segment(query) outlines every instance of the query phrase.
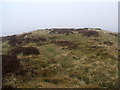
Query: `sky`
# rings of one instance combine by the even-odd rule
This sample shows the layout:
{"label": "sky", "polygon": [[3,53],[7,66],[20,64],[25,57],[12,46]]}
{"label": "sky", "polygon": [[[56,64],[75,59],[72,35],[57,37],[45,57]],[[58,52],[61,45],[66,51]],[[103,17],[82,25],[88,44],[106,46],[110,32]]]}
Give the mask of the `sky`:
{"label": "sky", "polygon": [[33,31],[38,29],[51,28],[70,28],[93,27],[98,27],[104,30],[112,31],[113,32],[117,32],[118,30],[118,3],[116,2],[59,2],[61,3],[55,2],[41,2],[37,3],[31,2],[33,3],[23,2],[16,3],[14,2],[6,2],[8,3],[4,3],[0,4],[0,19],[3,21],[0,21],[0,29],[2,26],[2,36],[4,36],[22,33],[25,32]]}

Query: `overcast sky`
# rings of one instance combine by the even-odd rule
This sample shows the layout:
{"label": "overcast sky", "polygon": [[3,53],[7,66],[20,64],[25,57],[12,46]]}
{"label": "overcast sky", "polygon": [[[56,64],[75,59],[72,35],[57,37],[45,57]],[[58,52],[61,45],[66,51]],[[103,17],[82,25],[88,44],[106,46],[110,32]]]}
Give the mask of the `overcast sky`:
{"label": "overcast sky", "polygon": [[2,35],[9,35],[26,32],[31,31],[38,29],[45,28],[53,28],[58,27],[56,28],[63,27],[73,28],[88,27],[99,27],[102,29],[110,31],[117,32],[118,30],[118,3],[116,2],[89,2],[69,3],[57,3],[51,2],[53,3],[49,3],[45,2],[47,3],[3,3],[2,6]]}

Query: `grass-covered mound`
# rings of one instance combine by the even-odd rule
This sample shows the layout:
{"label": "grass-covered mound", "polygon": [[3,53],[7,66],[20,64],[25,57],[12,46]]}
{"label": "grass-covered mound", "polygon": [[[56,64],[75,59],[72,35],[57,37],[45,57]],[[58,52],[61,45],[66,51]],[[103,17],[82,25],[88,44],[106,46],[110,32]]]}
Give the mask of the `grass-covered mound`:
{"label": "grass-covered mound", "polygon": [[[15,55],[17,59],[18,61],[19,59],[19,65],[21,65],[23,74],[21,74],[21,70],[18,70],[18,73],[10,72],[6,74],[5,75],[4,79],[3,84],[4,87],[25,88],[66,88],[64,87],[71,88],[104,88],[102,87],[109,88],[116,88],[118,85],[118,49],[119,51],[118,45],[118,41],[119,35],[116,33],[109,32],[101,30],[96,30],[80,29],[74,30],[76,29],[57,29],[51,30],[53,29],[49,29],[45,30],[39,30],[28,33],[4,37],[1,38],[3,39],[2,46],[2,54],[9,55]],[[13,64],[18,65],[14,62],[10,62],[8,63],[14,66]],[[13,67],[8,67],[11,68]]]}

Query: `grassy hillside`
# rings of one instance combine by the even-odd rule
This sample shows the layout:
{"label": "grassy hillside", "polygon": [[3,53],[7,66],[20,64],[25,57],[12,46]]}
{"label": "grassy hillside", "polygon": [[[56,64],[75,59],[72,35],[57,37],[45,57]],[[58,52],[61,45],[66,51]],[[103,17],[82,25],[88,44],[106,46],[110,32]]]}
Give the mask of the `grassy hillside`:
{"label": "grassy hillside", "polygon": [[[54,31],[48,29],[46,30],[39,30],[22,34],[4,37],[2,37],[3,41],[2,42],[2,54],[11,56],[14,52],[14,54],[20,62],[20,69],[17,69],[18,66],[12,68],[16,68],[16,70],[14,70],[10,72],[5,71],[7,72],[3,75],[3,87],[24,88],[116,88],[118,85],[118,52],[118,34],[102,30],[86,30],[86,29],[82,31],[80,30],[66,30],[62,31],[62,32],[58,30]],[[18,52],[21,47],[24,47],[23,51],[28,49],[24,49],[28,47],[33,47],[37,49],[38,49],[39,53],[37,54],[30,53],[28,52],[33,52],[31,48],[29,51],[25,51],[25,53],[21,51],[22,49]],[[7,69],[7,64],[4,68],[3,72]],[[10,61],[9,64],[14,62]]]}

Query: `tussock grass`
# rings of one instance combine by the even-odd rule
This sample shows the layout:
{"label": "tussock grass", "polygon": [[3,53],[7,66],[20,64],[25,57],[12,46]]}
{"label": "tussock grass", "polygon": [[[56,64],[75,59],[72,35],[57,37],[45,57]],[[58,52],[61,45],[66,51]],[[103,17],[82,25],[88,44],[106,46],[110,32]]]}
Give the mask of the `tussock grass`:
{"label": "tussock grass", "polygon": [[[111,32],[98,31],[100,35],[100,37],[95,37],[91,36],[91,37],[84,36],[81,34],[75,33],[77,34],[71,34],[67,35],[61,34],[50,34],[48,30],[40,30],[31,32],[32,34],[28,35],[29,38],[36,38],[41,37],[46,38],[46,41],[34,42],[23,45],[25,47],[30,47],[28,46],[36,47],[40,52],[40,54],[36,55],[24,55],[20,54],[16,57],[21,60],[20,61],[21,65],[24,67],[25,73],[24,75],[18,75],[11,73],[8,74],[3,83],[3,85],[5,85],[18,88],[117,88],[118,86],[118,67],[117,69],[118,63],[118,37],[115,36],[110,34]],[[72,41],[77,43],[78,47],[75,49],[68,49],[50,42],[53,40],[57,40]],[[8,50],[12,49],[14,47],[11,47],[8,43],[8,41],[4,41],[2,42],[3,46],[3,54],[6,54]],[[114,44],[110,46],[103,43],[107,41],[111,42]]]}

